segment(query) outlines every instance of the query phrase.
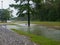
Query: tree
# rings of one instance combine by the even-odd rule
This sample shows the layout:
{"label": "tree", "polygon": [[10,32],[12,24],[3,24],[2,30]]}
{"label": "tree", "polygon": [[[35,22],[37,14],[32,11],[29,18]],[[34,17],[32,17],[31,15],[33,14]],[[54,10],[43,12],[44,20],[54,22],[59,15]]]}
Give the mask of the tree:
{"label": "tree", "polygon": [[[17,13],[19,17],[22,16],[24,17],[25,15],[29,16],[28,19],[29,19],[31,15],[31,20],[35,20],[44,21],[60,21],[60,5],[59,7],[60,3],[60,0],[31,0],[34,4],[33,4],[35,7],[33,9],[30,3],[24,3],[25,1],[30,2],[30,0],[14,0],[17,2],[21,1],[20,2],[20,4],[18,4],[14,5],[16,4],[10,6],[17,8],[15,9],[18,9],[18,13]],[[23,14],[23,10],[24,12],[26,9],[26,13]],[[28,12],[29,12],[29,13],[28,14]]]}
{"label": "tree", "polygon": [[[27,15],[28,21],[28,27],[30,27],[30,15],[32,12],[32,8],[30,6],[32,5],[28,2],[30,2],[30,0],[25,1],[27,0],[15,0],[16,2],[16,3],[20,1],[20,4],[15,4],[17,5],[13,4],[9,6],[14,7],[16,8],[14,9],[18,9],[18,14],[17,12],[18,17]],[[22,12],[26,10],[26,11],[28,12],[24,13]],[[28,3],[25,3],[26,2]]]}
{"label": "tree", "polygon": [[0,20],[3,22],[7,22],[7,20],[9,20],[11,18],[10,11],[6,9],[0,9]]}
{"label": "tree", "polygon": [[36,18],[41,20],[39,21],[60,21],[60,17],[59,19],[60,15],[60,9],[59,11],[60,5],[59,7],[60,3],[59,4],[60,0],[44,0],[46,1],[42,3],[43,0],[34,0],[35,4],[36,2],[36,6],[35,10],[37,11],[35,11],[38,16],[38,18]]}

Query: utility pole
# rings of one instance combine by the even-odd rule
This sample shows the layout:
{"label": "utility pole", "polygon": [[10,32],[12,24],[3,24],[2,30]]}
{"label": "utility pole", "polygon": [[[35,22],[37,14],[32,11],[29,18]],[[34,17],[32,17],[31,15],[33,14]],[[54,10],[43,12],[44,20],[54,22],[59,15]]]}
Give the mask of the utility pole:
{"label": "utility pole", "polygon": [[3,1],[1,1],[1,9],[3,9]]}

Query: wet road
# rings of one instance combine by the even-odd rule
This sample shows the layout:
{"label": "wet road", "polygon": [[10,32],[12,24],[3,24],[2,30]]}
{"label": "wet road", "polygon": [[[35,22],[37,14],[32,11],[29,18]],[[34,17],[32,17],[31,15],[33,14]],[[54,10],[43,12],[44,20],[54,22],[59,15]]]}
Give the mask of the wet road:
{"label": "wet road", "polygon": [[30,40],[29,39],[29,38],[23,35],[20,35],[12,31],[2,27],[2,25],[0,25],[0,45],[37,45]]}

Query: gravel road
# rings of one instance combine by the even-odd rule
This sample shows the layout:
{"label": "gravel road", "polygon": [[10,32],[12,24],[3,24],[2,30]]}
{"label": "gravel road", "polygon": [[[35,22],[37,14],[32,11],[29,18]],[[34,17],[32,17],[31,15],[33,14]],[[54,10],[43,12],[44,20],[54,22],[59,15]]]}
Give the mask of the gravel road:
{"label": "gravel road", "polygon": [[37,45],[30,40],[29,39],[29,38],[23,35],[20,35],[12,31],[2,27],[2,24],[0,27],[0,45]]}

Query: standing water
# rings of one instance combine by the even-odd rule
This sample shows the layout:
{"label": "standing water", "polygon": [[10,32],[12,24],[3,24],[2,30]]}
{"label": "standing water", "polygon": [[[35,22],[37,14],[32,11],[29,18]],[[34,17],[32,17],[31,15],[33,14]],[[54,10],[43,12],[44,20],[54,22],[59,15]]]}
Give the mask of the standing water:
{"label": "standing water", "polygon": [[[39,35],[44,36],[48,38],[54,39],[55,40],[59,40],[60,42],[60,30],[55,29],[46,27],[46,26],[37,25],[35,24],[31,24],[31,25],[30,29],[29,29],[31,33]],[[16,25],[7,25],[8,30],[9,29],[14,28],[18,30],[22,30],[27,31],[28,29],[28,25],[26,24],[18,24],[18,26]]]}

